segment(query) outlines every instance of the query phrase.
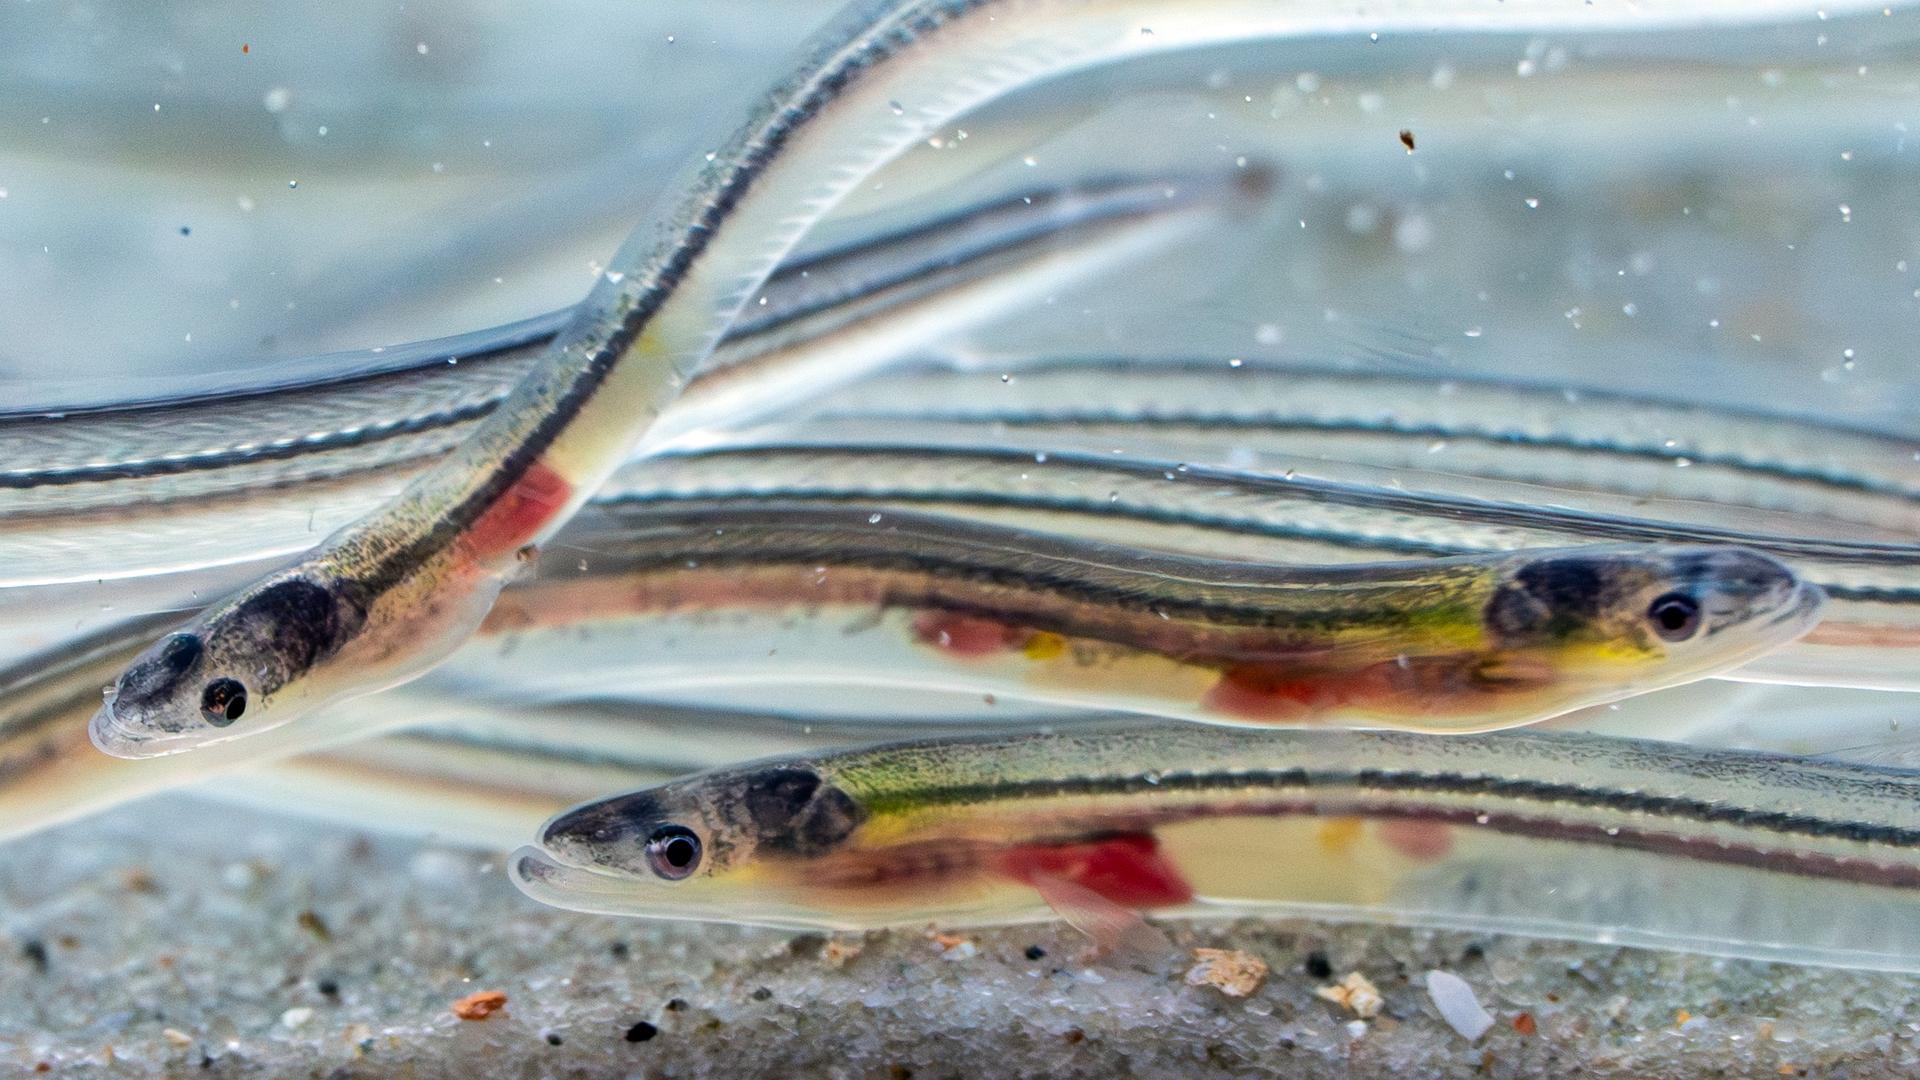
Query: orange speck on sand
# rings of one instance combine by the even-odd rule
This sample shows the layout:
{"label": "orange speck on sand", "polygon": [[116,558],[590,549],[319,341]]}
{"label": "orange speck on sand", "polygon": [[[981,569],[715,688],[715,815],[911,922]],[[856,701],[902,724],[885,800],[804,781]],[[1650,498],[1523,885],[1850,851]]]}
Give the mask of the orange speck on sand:
{"label": "orange speck on sand", "polygon": [[1442,858],[1450,852],[1453,841],[1450,827],[1444,823],[1404,820],[1388,820],[1377,825],[1379,836],[1382,841],[1402,854],[1417,861],[1428,862]]}
{"label": "orange speck on sand", "polygon": [[485,1020],[504,1008],[509,998],[504,992],[496,990],[482,990],[468,995],[454,1002],[451,1008],[455,1016],[462,1020],[473,1021]]}
{"label": "orange speck on sand", "polygon": [[243,42],[242,49],[243,54],[247,54],[250,53],[250,45]]}
{"label": "orange speck on sand", "polygon": [[1512,1025],[1515,1031],[1522,1035],[1531,1036],[1537,1032],[1537,1023],[1530,1012],[1522,1012],[1515,1015],[1512,1020]]}

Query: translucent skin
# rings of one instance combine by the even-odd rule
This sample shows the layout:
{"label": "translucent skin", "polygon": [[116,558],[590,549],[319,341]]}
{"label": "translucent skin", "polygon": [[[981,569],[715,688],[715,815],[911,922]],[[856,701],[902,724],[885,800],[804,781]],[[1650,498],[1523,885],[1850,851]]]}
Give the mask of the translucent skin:
{"label": "translucent skin", "polygon": [[[499,626],[597,622],[626,637],[632,686],[716,681],[709,668],[809,681],[944,686],[1024,699],[1249,725],[1338,724],[1462,732],[1523,724],[1620,697],[1720,673],[1803,634],[1819,616],[1821,593],[1767,555],[1731,547],[1594,546],[1452,559],[1310,568],[1153,554],[1096,542],[1048,537],[948,517],[791,509],[644,511],[619,517],[627,530],[578,538],[597,555],[594,575],[570,582],[566,570],[537,591],[536,610],[517,601],[499,612]],[[197,723],[217,730],[243,724],[257,701],[315,690],[316,678],[275,680],[280,673],[234,665],[212,626],[248,627],[240,652],[264,633],[247,620],[212,620],[205,635],[167,638],[131,667],[111,708],[116,716],[164,702],[174,684],[236,685],[245,694],[238,717],[203,709]],[[338,594],[280,578],[244,602],[288,610],[306,604],[298,625],[313,627],[311,641],[282,637],[272,643],[280,654],[315,654],[334,639],[365,653],[361,673],[418,660],[419,649],[375,650],[387,630],[343,636],[341,626],[371,617],[329,603]],[[198,731],[155,733],[159,720],[124,731],[96,716],[95,742],[127,756],[165,751],[175,739],[205,739]],[[729,666],[725,654],[743,632],[790,647],[765,650],[777,658]],[[1685,601],[1693,620],[1679,633],[1663,630],[1653,616],[1662,599]],[[700,659],[701,620],[735,619],[713,659]],[[788,641],[797,620],[830,632],[809,652]],[[420,588],[408,621],[445,604],[446,592]],[[445,609],[445,618],[472,618],[474,609]],[[765,616],[762,630],[739,616]]]}
{"label": "translucent skin", "polygon": [[[741,683],[930,689],[1015,701],[1255,726],[1326,725],[1466,732],[1527,723],[1589,705],[1724,672],[1805,633],[1820,611],[1819,593],[1765,556],[1737,549],[1598,546],[1446,560],[1312,567],[1177,557],[909,513],[717,507],[621,514],[629,532],[580,537],[594,554],[592,575],[513,592],[488,623],[506,635],[485,672],[508,686],[572,671],[580,693],[643,687],[658,696]],[[1684,597],[1703,613],[1698,626],[1662,637],[1649,612],[1662,596]],[[555,619],[595,629],[564,638],[538,633]],[[743,636],[762,645],[754,657],[733,658]]]}
{"label": "translucent skin", "polygon": [[[271,581],[212,607],[183,639],[164,641],[127,671],[91,729],[109,752],[148,756],[234,738],[296,720],[324,703],[414,677],[454,650],[492,601],[520,549],[548,539],[619,465],[710,352],[725,326],[810,224],[880,165],[952,118],[1014,87],[1077,69],[1171,49],[1288,36],[1487,25],[1497,15],[1476,2],[1407,4],[1364,15],[1330,13],[1320,4],[1219,0],[1170,5],[1139,0],[900,0],[859,6],[815,43],[812,61],[778,90],[701,174],[678,214],[641,226],[572,324],[513,395],[451,455],[381,510],[345,529]],[[1690,11],[1681,21],[1697,24],[1762,18],[1773,5],[1749,0]],[[1564,24],[1564,13],[1521,7],[1496,13],[1505,30]],[[288,582],[333,593],[331,603],[277,605],[270,587]],[[1657,26],[1660,15],[1639,12],[1584,15],[1580,25]],[[267,680],[236,718],[225,690],[256,673]],[[191,677],[211,656],[213,680]]]}
{"label": "translucent skin", "polygon": [[1254,911],[1514,933],[1889,970],[1920,968],[1920,773],[1603,737],[1511,732],[1489,737],[1319,731],[1254,733],[1221,728],[1112,726],[911,743],[783,759],[728,769],[586,804],[556,817],[509,864],[515,883],[541,902],[597,913],[816,928],[982,925],[1084,915],[1089,907],[1185,916]]}

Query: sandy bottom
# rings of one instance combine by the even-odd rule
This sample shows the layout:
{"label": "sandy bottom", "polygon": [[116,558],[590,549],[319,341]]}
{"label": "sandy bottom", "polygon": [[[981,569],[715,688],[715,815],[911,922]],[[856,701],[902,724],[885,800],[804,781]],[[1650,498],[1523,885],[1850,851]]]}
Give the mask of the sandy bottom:
{"label": "sandy bottom", "polygon": [[[1074,933],[1051,925],[945,938],[910,932],[831,936],[631,922],[541,910],[505,883],[498,856],[333,829],[171,797],[0,848],[0,1074],[374,1077],[808,1075],[875,1077],[1346,1075],[1538,1075],[1579,1069],[1601,1076],[1912,1075],[1920,1066],[1920,979],[1468,935],[1252,921],[1168,926],[1183,954],[1144,964],[1086,963]],[[1269,964],[1271,975],[1245,999],[1186,982],[1191,947],[1239,949]],[[1441,1019],[1424,986],[1436,967],[1464,977],[1496,1023],[1472,1043]],[[1385,1007],[1366,1022],[1314,992],[1356,970],[1379,988]],[[482,1022],[455,1018],[453,1003],[480,990],[504,992],[506,1007]]]}

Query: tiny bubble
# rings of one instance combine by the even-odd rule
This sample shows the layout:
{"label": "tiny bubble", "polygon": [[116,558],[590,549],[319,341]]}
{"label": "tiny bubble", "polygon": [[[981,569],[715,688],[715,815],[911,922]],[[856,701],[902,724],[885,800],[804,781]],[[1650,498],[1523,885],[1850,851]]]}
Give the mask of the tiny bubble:
{"label": "tiny bubble", "polygon": [[429,46],[424,42],[418,42],[416,45],[416,53],[423,56],[429,54]]}

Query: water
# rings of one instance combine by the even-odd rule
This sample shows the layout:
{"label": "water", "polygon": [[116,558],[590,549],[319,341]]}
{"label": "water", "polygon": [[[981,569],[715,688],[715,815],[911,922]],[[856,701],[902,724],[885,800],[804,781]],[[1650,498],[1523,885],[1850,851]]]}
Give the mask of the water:
{"label": "water", "polygon": [[[1164,57],[1026,89],[946,128],[888,168],[821,226],[816,244],[915,221],[993,191],[1124,170],[1267,167],[1275,179],[1257,213],[1217,225],[1129,272],[1074,287],[927,348],[991,368],[996,357],[1077,356],[1285,361],[1431,376],[1498,376],[1778,410],[1920,437],[1920,393],[1909,354],[1920,303],[1920,188],[1911,183],[1920,124],[1919,12],[1904,9],[1706,32],[1364,35]],[[574,303],[684,163],[718,142],[831,4],[737,0],[672,10],[574,0],[558,7],[354,3],[295,13],[232,4],[149,10],[23,5],[7,11],[0,56],[0,393],[214,374],[244,380],[299,357],[472,331]],[[432,1043],[446,1000],[503,981],[595,1057],[633,1049],[593,1028],[638,1019],[548,1006],[566,977],[636,991],[579,959],[620,929],[495,898],[473,904],[495,921],[437,930],[432,916],[470,889],[507,890],[495,867],[455,890],[384,860],[351,875],[350,827],[296,823],[276,810],[122,812],[1,853],[0,929],[17,943],[0,968],[22,992],[0,1015],[0,1062],[70,1061],[131,1043],[130,1074],[229,1040],[218,1018],[238,1015],[251,1046],[375,1072],[383,1021],[444,1065],[474,1048]],[[1894,759],[1913,707],[1903,694],[1691,687],[1673,703],[1694,739]],[[1660,988],[1647,954],[1547,946],[1527,967],[1541,973],[1579,957],[1597,1009],[1620,994],[1647,1040],[1702,1039],[1699,1026],[1665,1033],[1672,1011],[1768,981],[1764,967],[1680,961],[1692,981]],[[687,968],[644,1012],[658,1021],[677,992],[728,1021],[751,1014],[760,961],[686,933],[641,943]],[[1772,1066],[1879,1060],[1871,1037],[1832,1017],[1807,1050],[1779,1050],[1755,1013],[1719,1017],[1744,1036],[1702,1051]],[[1348,1018],[1318,1015],[1296,960],[1326,930],[1243,926],[1214,942],[1293,959],[1272,990],[1324,1034]],[[156,929],[115,935],[111,948],[54,945],[56,979],[35,973],[49,941],[105,903]],[[232,829],[238,858],[269,866],[272,885],[253,890],[164,870],[217,863],[203,848],[207,829]],[[79,998],[95,974],[165,964],[160,956],[203,956],[185,993],[136,979],[129,997]],[[1344,933],[1337,971],[1367,969],[1386,987],[1404,940]],[[1515,1011],[1556,1015],[1543,980],[1493,1002],[1501,1054],[1529,1052],[1508,1034]],[[1020,994],[1052,1001],[1052,990],[1013,973],[979,1021],[1014,1032]],[[1753,1006],[1783,1013],[1881,983],[1795,974],[1803,997]],[[1469,1054],[1424,1016],[1398,1051],[1432,1063]],[[407,977],[372,979],[357,911],[387,928],[379,952]],[[1125,1012],[1076,988],[1060,1027]],[[1417,941],[1421,964],[1454,965],[1486,994],[1479,963]],[[879,1063],[887,1036],[839,1016],[863,1063]],[[937,1032],[941,1017],[888,996],[899,1031]],[[220,988],[222,965],[247,965],[259,1008]],[[550,1042],[528,1029],[505,1050],[530,1073]],[[300,897],[312,895],[337,942],[297,928]],[[875,947],[911,966],[920,942],[897,934]],[[285,1034],[287,1009],[319,1009],[314,1033]],[[288,844],[325,844],[321,871],[285,855]],[[877,993],[890,976],[854,963],[847,981]],[[755,687],[732,703],[777,708],[779,691]],[[258,940],[236,940],[222,919],[259,921]],[[159,867],[163,900],[128,875]],[[815,985],[791,990],[799,1031]],[[1062,1069],[1098,1067],[1049,1044]],[[1659,728],[1659,707],[1641,706],[1630,722]]]}

